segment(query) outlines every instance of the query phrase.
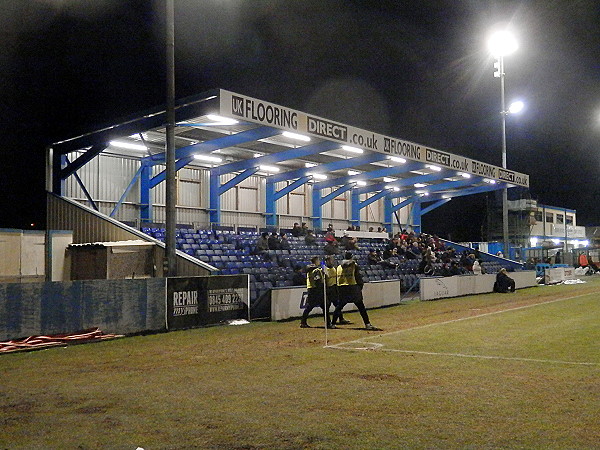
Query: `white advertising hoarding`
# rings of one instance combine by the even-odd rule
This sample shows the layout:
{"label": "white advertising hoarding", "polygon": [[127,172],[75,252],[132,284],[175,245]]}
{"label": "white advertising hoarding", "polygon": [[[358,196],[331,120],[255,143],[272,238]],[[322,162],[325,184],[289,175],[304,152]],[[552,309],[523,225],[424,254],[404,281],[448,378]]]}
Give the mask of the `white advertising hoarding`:
{"label": "white advertising hoarding", "polygon": [[529,187],[529,176],[524,174],[446,152],[430,148],[419,144],[372,132],[348,125],[329,120],[261,100],[224,90],[220,90],[220,115],[227,117],[246,121],[338,142],[347,145],[425,163],[430,163],[450,169],[509,183],[515,185]]}

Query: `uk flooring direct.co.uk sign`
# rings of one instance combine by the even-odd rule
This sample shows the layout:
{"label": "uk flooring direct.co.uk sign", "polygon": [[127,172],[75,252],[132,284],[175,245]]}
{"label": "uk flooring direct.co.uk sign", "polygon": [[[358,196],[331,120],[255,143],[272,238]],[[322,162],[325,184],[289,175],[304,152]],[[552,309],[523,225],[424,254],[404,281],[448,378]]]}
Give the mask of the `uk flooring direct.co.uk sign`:
{"label": "uk flooring direct.co.uk sign", "polygon": [[247,318],[249,298],[248,281],[248,275],[233,275],[231,276],[187,277],[167,278],[166,319],[166,328],[170,330],[189,328],[217,324],[230,320]]}

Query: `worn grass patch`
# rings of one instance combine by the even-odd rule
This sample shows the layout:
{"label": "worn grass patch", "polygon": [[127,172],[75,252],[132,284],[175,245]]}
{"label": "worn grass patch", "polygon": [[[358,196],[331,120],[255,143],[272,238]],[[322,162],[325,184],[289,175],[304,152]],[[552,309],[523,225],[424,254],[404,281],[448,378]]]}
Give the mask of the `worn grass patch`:
{"label": "worn grass patch", "polygon": [[[324,348],[323,329],[298,329],[298,322],[258,323],[240,327],[216,327],[125,339],[0,357],[0,447],[5,448],[226,448],[452,448],[507,447],[594,448],[600,440],[598,366],[581,366],[514,360],[501,360],[380,351],[361,351]],[[365,337],[391,348],[437,352],[503,352],[500,356],[522,355],[543,359],[597,361],[598,279],[583,285],[531,288],[512,295],[493,294],[424,302],[370,311],[372,322],[385,330],[382,334],[353,329],[330,330],[329,336],[332,346]],[[439,323],[582,294],[592,294],[585,297],[443,325]],[[347,314],[354,323],[361,323],[358,314]],[[590,331],[589,341],[581,337],[583,328]],[[401,331],[432,324],[426,328]]]}

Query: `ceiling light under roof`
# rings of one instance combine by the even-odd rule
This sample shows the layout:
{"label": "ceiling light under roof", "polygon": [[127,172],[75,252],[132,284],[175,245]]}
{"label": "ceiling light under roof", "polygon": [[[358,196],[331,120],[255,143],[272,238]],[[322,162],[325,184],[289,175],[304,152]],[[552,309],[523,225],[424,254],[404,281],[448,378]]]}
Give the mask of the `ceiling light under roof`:
{"label": "ceiling light under roof", "polygon": [[314,179],[323,180],[327,180],[327,175],[318,173],[311,173],[307,175],[311,175]]}
{"label": "ceiling light under roof", "polygon": [[310,137],[299,134],[286,131],[285,130],[282,134],[282,135],[291,139],[293,139],[307,142],[311,140],[311,138]]}
{"label": "ceiling light under roof", "polygon": [[398,180],[396,179],[398,178],[388,177],[383,177],[383,181],[386,183],[390,183]]}
{"label": "ceiling light under roof", "polygon": [[262,171],[267,172],[276,173],[280,171],[280,168],[275,166],[264,165],[260,165],[259,168]]}
{"label": "ceiling light under roof", "polygon": [[215,122],[214,125],[233,125],[238,123],[238,121],[234,119],[224,117],[217,115],[212,114],[208,114],[206,117],[210,120]]}
{"label": "ceiling light under roof", "polygon": [[305,164],[306,169],[307,168],[316,167],[317,165],[318,164],[307,162]]}
{"label": "ceiling light under roof", "polygon": [[353,170],[348,170],[347,173],[348,176],[352,176],[359,175],[361,172]]}
{"label": "ceiling light under roof", "polygon": [[485,183],[492,184],[496,184],[496,180],[490,179],[485,179],[483,180]]}
{"label": "ceiling light under roof", "polygon": [[414,183],[414,187],[418,188],[422,188],[428,186],[427,184],[423,183]]}
{"label": "ceiling light under roof", "polygon": [[426,165],[426,167],[434,171],[439,172],[443,169],[442,168],[438,166],[434,165]]}
{"label": "ceiling light under roof", "polygon": [[131,142],[113,141],[115,140],[109,142],[111,146],[121,148],[135,150],[148,151],[147,147],[143,144],[135,143]]}
{"label": "ceiling light under roof", "polygon": [[356,185],[359,186],[365,186],[367,185],[366,181],[360,180],[355,181]]}
{"label": "ceiling light under roof", "polygon": [[406,159],[398,157],[392,156],[391,157],[390,155],[389,160],[403,164],[406,163]]}
{"label": "ceiling light under roof", "polygon": [[416,190],[415,193],[421,195],[429,195],[429,192],[428,192],[424,190]]}
{"label": "ceiling light under roof", "polygon": [[361,154],[365,152],[363,150],[359,148],[346,145],[343,145],[341,148],[346,151],[353,153],[356,153]]}
{"label": "ceiling light under roof", "polygon": [[194,159],[201,161],[212,162],[218,163],[222,162],[222,158],[217,157],[208,155],[194,155]]}
{"label": "ceiling light under roof", "polygon": [[471,178],[471,175],[467,173],[462,172],[458,172],[458,175],[464,178]]}

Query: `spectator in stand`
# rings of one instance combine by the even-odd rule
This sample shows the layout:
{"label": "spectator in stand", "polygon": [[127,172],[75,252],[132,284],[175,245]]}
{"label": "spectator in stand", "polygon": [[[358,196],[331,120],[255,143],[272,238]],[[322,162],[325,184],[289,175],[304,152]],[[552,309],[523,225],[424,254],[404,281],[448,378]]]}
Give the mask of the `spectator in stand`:
{"label": "spectator in stand", "polygon": [[268,244],[269,250],[279,250],[280,248],[280,241],[277,232],[273,231],[271,235],[269,236],[268,240]]}
{"label": "spectator in stand", "polygon": [[474,275],[481,275],[485,272],[482,265],[480,260],[475,260],[474,264],[473,262],[472,270]]}
{"label": "spectator in stand", "polygon": [[331,224],[328,224],[328,226],[326,230],[328,232],[334,232],[334,229],[333,224],[329,223]]}
{"label": "spectator in stand", "polygon": [[295,286],[304,286],[306,283],[306,276],[301,266],[298,265],[294,267],[294,270],[292,278],[292,285]]}
{"label": "spectator in stand", "polygon": [[349,251],[358,249],[357,239],[348,235],[348,233],[344,233],[344,235],[340,241],[340,245],[341,245],[343,249]]}
{"label": "spectator in stand", "polygon": [[299,237],[300,236],[302,232],[302,228],[300,227],[299,223],[294,223],[293,227],[291,231],[292,236],[297,237]]}
{"label": "spectator in stand", "polygon": [[374,250],[370,250],[369,255],[368,253],[367,260],[369,265],[379,265],[382,259],[380,255]]}
{"label": "spectator in stand", "polygon": [[316,245],[316,237],[313,232],[312,230],[308,230],[306,235],[305,236],[305,244],[311,246]]}
{"label": "spectator in stand", "polygon": [[326,233],[324,238],[326,242],[330,242],[337,241],[335,236],[335,232],[332,230],[330,230],[328,229],[327,233]]}
{"label": "spectator in stand", "polygon": [[269,249],[268,240],[268,234],[267,232],[263,232],[256,242],[255,252],[253,252],[257,255],[266,255]]}
{"label": "spectator in stand", "polygon": [[306,223],[304,221],[301,226],[300,236],[306,236],[309,230]]}
{"label": "spectator in stand", "polygon": [[281,232],[280,235],[280,241],[279,245],[280,249],[284,250],[288,250],[290,249],[290,245],[289,241],[285,232]]}
{"label": "spectator in stand", "polygon": [[[369,227],[368,231],[371,232],[375,231],[374,230],[374,228],[373,227]],[[379,232],[379,229],[378,230]]]}
{"label": "spectator in stand", "polygon": [[336,255],[340,253],[340,249],[337,241],[335,240],[333,241],[326,242],[326,243],[323,250],[326,255]]}

